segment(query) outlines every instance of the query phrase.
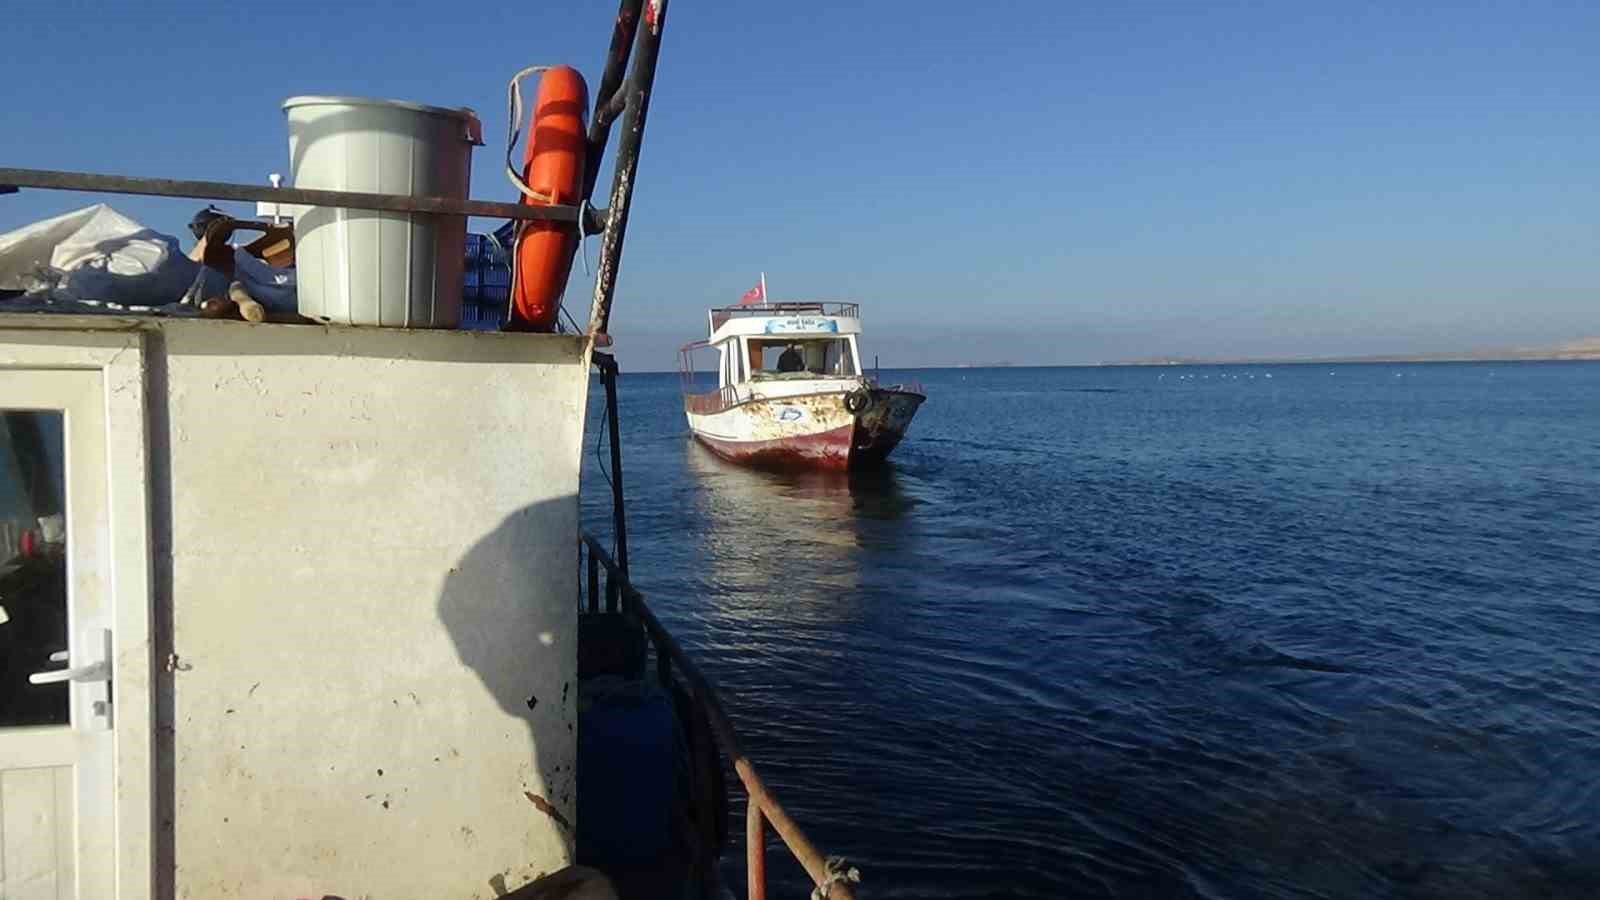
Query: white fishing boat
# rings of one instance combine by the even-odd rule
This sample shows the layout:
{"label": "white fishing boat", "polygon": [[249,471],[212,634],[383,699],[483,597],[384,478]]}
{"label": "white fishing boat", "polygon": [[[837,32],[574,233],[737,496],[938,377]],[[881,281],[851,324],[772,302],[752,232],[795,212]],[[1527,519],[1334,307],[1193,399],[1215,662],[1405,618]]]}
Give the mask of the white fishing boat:
{"label": "white fishing boat", "polygon": [[[902,440],[925,396],[919,383],[886,386],[864,372],[860,359],[861,318],[858,303],[829,301],[766,302],[764,283],[746,296],[751,301],[708,311],[708,338],[685,346],[680,353],[685,413],[691,434],[715,453],[731,461],[766,466],[809,466],[839,469],[881,464]],[[715,390],[697,376],[696,355],[716,353],[717,378]]]}

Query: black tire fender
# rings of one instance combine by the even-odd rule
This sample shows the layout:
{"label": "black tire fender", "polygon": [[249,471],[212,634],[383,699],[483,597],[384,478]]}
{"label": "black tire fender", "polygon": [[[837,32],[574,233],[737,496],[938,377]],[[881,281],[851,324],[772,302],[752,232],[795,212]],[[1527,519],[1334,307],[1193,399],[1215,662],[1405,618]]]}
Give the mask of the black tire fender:
{"label": "black tire fender", "polygon": [[859,388],[845,395],[843,403],[847,411],[853,414],[859,414],[865,411],[871,403],[871,394],[864,388]]}

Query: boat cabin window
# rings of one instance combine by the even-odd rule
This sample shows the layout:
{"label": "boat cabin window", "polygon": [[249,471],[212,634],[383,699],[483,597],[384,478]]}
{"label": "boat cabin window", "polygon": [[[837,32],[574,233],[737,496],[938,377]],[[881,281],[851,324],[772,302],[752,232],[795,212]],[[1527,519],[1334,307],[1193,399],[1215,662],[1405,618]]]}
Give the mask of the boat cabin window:
{"label": "boat cabin window", "polygon": [[719,387],[725,387],[732,384],[742,383],[747,380],[744,362],[735,343],[729,342],[716,346],[719,354]]}
{"label": "boat cabin window", "polygon": [[795,379],[826,377],[851,377],[859,374],[848,338],[764,338],[747,340],[752,380]]}

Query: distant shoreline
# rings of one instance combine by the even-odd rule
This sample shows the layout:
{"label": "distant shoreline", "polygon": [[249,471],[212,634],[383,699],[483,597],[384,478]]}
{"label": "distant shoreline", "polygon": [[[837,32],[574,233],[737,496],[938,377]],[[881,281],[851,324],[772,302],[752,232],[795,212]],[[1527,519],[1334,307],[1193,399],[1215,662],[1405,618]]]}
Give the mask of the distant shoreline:
{"label": "distant shoreline", "polygon": [[[1308,365],[1480,362],[1595,361],[1600,361],[1600,337],[1591,337],[1548,347],[1528,348],[1489,348],[1474,350],[1403,354],[1381,354],[1352,356],[1302,357],[1204,357],[1160,356],[1082,363],[1020,363],[1007,361],[986,363],[954,363],[935,365],[884,367],[891,371],[912,371],[1055,368],[1257,365]],[[677,374],[672,370],[640,370],[640,374]]]}
{"label": "distant shoreline", "polygon": [[1319,364],[1366,363],[1561,361],[1600,360],[1600,337],[1577,340],[1550,347],[1526,348],[1488,348],[1464,351],[1319,357],[1201,357],[1159,356],[1104,362],[1109,366],[1237,365],[1253,364]]}
{"label": "distant shoreline", "polygon": [[[882,367],[884,371],[911,372],[962,371],[979,371],[995,369],[1029,369],[1148,368],[1170,366],[1199,366],[1332,365],[1377,364],[1532,362],[1600,362],[1600,353],[1587,355],[1547,356],[1532,355],[1518,356],[1469,356],[1449,354],[1430,355],[1346,357],[1225,358],[1189,359],[1185,358],[1109,361],[1090,363],[1060,363],[985,365],[959,364]],[[679,375],[675,370],[636,370],[637,375]]]}

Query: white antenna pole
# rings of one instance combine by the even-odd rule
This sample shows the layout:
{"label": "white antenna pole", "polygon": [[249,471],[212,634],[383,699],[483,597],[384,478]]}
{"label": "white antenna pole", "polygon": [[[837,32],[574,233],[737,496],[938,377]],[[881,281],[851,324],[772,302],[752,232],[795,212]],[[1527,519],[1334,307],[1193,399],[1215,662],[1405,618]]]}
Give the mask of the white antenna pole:
{"label": "white antenna pole", "polygon": [[766,277],[764,272],[761,273],[762,301],[765,304],[771,302],[767,289]]}

